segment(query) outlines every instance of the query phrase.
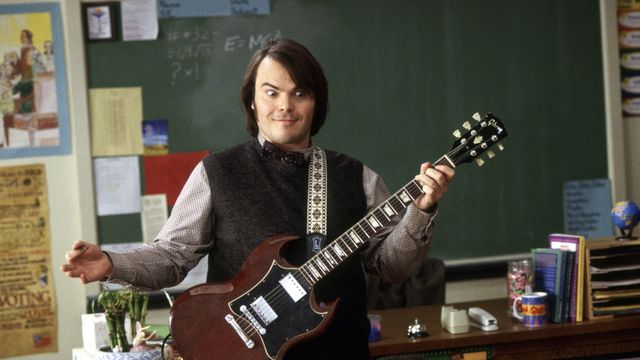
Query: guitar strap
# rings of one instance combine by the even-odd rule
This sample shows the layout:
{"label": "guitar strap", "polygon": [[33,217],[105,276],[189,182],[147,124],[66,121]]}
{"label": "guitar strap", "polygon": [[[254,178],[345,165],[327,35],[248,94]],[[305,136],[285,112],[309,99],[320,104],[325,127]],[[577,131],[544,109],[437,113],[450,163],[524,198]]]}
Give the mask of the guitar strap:
{"label": "guitar strap", "polygon": [[309,164],[308,185],[307,208],[307,258],[310,258],[320,251],[326,242],[327,236],[327,166],[326,155],[324,151],[314,145]]}

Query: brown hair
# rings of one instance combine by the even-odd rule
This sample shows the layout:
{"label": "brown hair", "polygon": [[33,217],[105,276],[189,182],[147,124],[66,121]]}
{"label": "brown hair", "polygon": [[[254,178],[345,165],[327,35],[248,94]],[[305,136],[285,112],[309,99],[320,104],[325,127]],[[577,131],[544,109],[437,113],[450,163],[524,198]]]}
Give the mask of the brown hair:
{"label": "brown hair", "polygon": [[328,111],[328,84],[320,64],[304,46],[290,39],[273,39],[265,43],[251,58],[243,78],[241,93],[241,100],[246,119],[246,129],[254,138],[259,133],[255,113],[251,107],[254,100],[255,90],[255,83],[257,70],[262,60],[268,57],[276,61],[286,69],[296,85],[309,92],[314,96],[315,102],[314,112],[309,135],[314,136],[323,125]]}

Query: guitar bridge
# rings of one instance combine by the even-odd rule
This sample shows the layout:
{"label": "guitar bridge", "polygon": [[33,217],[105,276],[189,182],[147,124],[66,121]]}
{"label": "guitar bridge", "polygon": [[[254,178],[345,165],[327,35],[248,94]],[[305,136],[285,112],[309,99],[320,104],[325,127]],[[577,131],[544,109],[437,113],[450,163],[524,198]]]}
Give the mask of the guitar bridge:
{"label": "guitar bridge", "polygon": [[241,339],[249,349],[253,348],[255,345],[254,341],[249,338],[236,321],[234,317],[230,314],[225,315],[225,319],[236,332]]}
{"label": "guitar bridge", "polygon": [[252,325],[256,328],[261,335],[265,335],[266,333],[266,329],[259,324],[259,323],[251,313],[248,308],[244,305],[240,306],[240,310],[243,314],[245,318],[247,318]]}

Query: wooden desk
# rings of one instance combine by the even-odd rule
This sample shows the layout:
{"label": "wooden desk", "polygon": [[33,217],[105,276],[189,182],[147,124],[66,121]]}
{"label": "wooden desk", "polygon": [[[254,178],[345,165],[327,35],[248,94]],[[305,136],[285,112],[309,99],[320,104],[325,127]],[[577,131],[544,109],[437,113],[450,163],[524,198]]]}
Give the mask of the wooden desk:
{"label": "wooden desk", "polygon": [[[498,322],[499,330],[491,332],[484,332],[478,329],[471,328],[469,333],[452,335],[446,332],[440,325],[440,314],[441,306],[429,306],[387,310],[371,311],[382,316],[382,340],[370,344],[371,354],[374,358],[388,355],[431,352],[439,350],[447,350],[488,347],[493,359],[546,359],[580,357],[607,354],[640,351],[640,315],[631,315],[609,319],[589,320],[580,323],[550,324],[535,328],[528,328],[506,315],[507,299],[497,299],[470,303],[453,304],[456,309],[467,309],[473,306],[481,307],[495,316]],[[415,318],[426,325],[430,335],[414,341],[405,337],[408,325],[413,323]]]}

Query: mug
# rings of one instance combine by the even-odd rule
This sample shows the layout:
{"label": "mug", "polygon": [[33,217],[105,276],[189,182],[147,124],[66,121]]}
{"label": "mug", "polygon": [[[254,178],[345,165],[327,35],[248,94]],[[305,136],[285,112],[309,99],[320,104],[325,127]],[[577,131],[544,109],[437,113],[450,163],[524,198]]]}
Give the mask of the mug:
{"label": "mug", "polygon": [[[546,292],[533,292],[535,293],[526,294],[519,296],[514,300],[512,308],[513,316],[521,320],[525,326],[537,326],[545,324],[547,320],[546,308],[547,294]],[[518,309],[520,303],[521,313]]]}
{"label": "mug", "polygon": [[382,323],[381,325],[382,320],[382,316],[378,314],[368,314],[368,318],[370,323],[370,331],[368,340],[371,342],[379,341],[381,339]]}

